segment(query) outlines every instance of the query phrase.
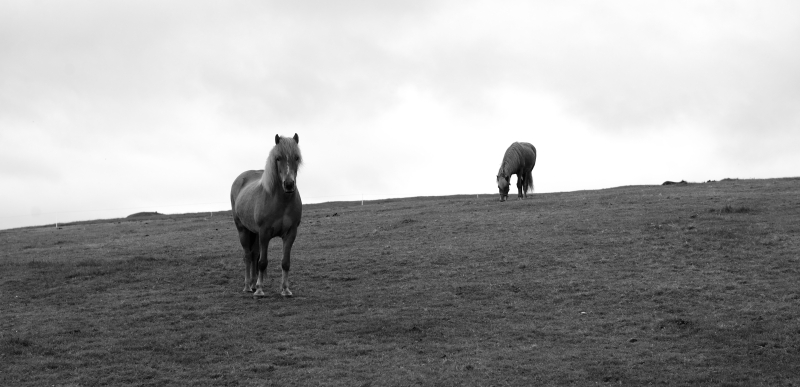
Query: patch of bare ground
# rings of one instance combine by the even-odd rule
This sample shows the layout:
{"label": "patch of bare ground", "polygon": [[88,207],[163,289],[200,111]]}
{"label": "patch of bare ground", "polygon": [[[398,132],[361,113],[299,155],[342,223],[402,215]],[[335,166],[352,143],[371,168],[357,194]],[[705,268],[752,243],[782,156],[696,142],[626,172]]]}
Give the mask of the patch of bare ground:
{"label": "patch of bare ground", "polygon": [[303,221],[294,250],[291,279],[296,298],[278,297],[280,244],[273,240],[269,273],[271,297],[257,300],[242,292],[242,254],[230,214],[149,217],[0,231],[0,385],[491,385],[800,385],[800,287],[800,179],[765,180],[728,180],[703,184],[623,187],[603,190],[533,195],[527,200],[500,203],[496,195],[423,198],[305,206]]}

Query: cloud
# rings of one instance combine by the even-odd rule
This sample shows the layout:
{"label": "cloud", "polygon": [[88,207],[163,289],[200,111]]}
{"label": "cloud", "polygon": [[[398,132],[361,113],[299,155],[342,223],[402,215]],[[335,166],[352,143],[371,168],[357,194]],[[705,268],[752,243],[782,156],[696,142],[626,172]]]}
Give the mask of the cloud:
{"label": "cloud", "polygon": [[486,90],[504,84],[557,96],[569,111],[602,130],[661,130],[685,120],[698,121],[718,129],[750,129],[754,125],[783,129],[797,121],[798,87],[799,52],[789,48],[800,45],[799,9],[788,10],[770,3],[740,3],[712,6],[708,3],[684,2],[660,3],[595,3],[573,5],[524,5],[510,13],[499,12],[486,2],[447,15],[448,21],[433,21],[432,28],[448,28],[455,32],[425,31],[439,39],[422,40],[423,56],[432,67],[420,72],[428,76],[424,83],[453,96],[468,94],[485,95]]}
{"label": "cloud", "polygon": [[[457,109],[491,111],[491,89],[509,86],[558,96],[569,111],[608,131],[659,129],[686,118],[729,129],[757,125],[769,128],[796,124],[799,76],[795,70],[800,60],[796,50],[786,50],[800,42],[796,13],[770,3],[727,3],[723,5],[702,2],[644,3],[562,3],[415,2],[399,5],[373,4],[369,2],[250,3],[243,7],[224,7],[203,2],[200,7],[154,3],[117,4],[89,3],[75,10],[65,6],[40,16],[30,8],[23,23],[10,23],[4,36],[13,36],[3,49],[20,58],[2,70],[12,76],[4,77],[3,114],[30,116],[31,104],[20,105],[19,94],[36,102],[42,112],[77,111],[85,118],[98,109],[114,111],[122,118],[134,114],[144,127],[157,129],[167,113],[158,109],[177,102],[210,109],[240,125],[261,129],[265,123],[277,126],[335,116],[346,120],[375,115],[399,103],[396,90],[409,85],[430,90]],[[111,106],[99,104],[103,95]]]}

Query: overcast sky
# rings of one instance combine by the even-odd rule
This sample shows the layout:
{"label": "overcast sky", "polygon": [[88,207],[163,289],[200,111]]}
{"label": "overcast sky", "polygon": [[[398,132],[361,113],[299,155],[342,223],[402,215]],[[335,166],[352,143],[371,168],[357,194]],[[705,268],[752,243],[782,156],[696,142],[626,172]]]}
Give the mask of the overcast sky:
{"label": "overcast sky", "polygon": [[533,176],[537,193],[661,183],[666,180],[706,181],[727,178],[766,178],[800,176],[800,1],[401,1],[394,2],[358,1],[0,1],[0,229],[67,221],[119,217],[142,211],[175,213],[228,210],[230,184],[241,171],[262,168],[276,136],[298,134],[305,162],[297,179],[305,203],[427,195],[497,193],[495,177],[505,150],[513,141],[528,141],[539,149]]}

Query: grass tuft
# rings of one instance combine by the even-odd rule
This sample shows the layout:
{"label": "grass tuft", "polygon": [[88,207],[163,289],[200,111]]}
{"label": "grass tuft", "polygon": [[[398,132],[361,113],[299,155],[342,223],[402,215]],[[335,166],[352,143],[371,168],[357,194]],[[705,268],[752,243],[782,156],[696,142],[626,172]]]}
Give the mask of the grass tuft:
{"label": "grass tuft", "polygon": [[744,206],[735,207],[727,204],[720,209],[709,209],[709,212],[714,213],[722,213],[726,214],[735,213],[747,213],[751,212],[751,208]]}

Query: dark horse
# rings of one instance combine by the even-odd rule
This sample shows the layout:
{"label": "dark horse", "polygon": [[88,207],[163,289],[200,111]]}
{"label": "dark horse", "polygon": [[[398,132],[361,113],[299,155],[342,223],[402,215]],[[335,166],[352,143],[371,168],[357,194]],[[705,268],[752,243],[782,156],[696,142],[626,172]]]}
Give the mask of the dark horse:
{"label": "dark horse", "polygon": [[527,196],[528,189],[533,190],[532,169],[534,168],[537,153],[535,148],[532,144],[524,142],[514,142],[506,151],[499,170],[496,177],[501,201],[505,201],[508,197],[511,175],[516,174],[517,178],[518,198],[521,199]]}
{"label": "dark horse", "polygon": [[267,255],[269,242],[274,237],[281,237],[283,241],[283,249],[281,294],[286,297],[292,296],[288,281],[291,248],[295,240],[302,213],[302,203],[296,184],[296,174],[302,159],[298,145],[299,138],[296,133],[293,138],[275,136],[275,145],[269,153],[264,170],[255,170],[245,171],[236,178],[231,187],[231,203],[234,220],[244,252],[245,276],[244,292],[253,292],[255,287],[254,296],[261,297],[265,296],[262,287],[265,281],[264,277],[268,262]]}

